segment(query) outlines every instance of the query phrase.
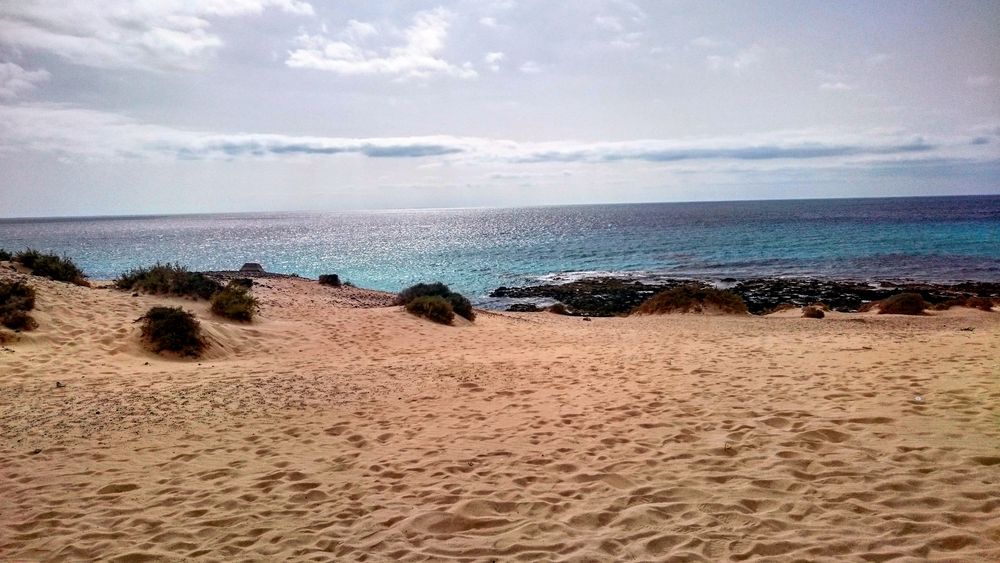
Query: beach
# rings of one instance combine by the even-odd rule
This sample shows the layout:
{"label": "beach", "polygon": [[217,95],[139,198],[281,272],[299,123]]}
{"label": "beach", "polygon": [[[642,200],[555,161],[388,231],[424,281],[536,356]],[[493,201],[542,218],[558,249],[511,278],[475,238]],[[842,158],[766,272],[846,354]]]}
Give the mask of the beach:
{"label": "beach", "polygon": [[[825,319],[805,319],[797,308],[766,316],[672,315],[594,318],[480,311],[477,319],[442,326],[408,314],[385,293],[349,287],[328,288],[306,279],[260,279],[253,289],[262,311],[249,325],[212,316],[206,302],[117,291],[100,282],[84,287],[30,277],[39,297],[33,315],[40,326],[0,348],[0,560],[13,560],[613,561],[999,560],[1000,545],[1000,313],[959,307],[918,316],[828,312]],[[198,360],[161,357],[142,348],[136,320],[152,305],[180,305],[196,314],[211,344]]]}

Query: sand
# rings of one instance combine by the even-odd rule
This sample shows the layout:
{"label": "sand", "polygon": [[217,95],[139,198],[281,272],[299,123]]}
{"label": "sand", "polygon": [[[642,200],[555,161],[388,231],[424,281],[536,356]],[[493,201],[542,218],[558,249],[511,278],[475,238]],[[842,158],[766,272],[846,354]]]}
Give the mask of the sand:
{"label": "sand", "polygon": [[[445,328],[411,316],[397,307],[357,308],[379,303],[379,295],[296,280],[270,280],[254,290],[263,302],[261,318],[249,326],[217,320],[199,303],[31,279],[38,290],[38,330],[0,349],[0,560],[86,560],[561,561],[780,561],[1000,561],[1000,314],[959,308],[922,317],[832,313],[822,320],[801,319],[794,310],[770,317],[670,316],[584,320],[547,314],[482,313],[476,321]],[[141,349],[135,319],[153,304],[181,304],[197,313],[213,344],[207,356],[198,361],[160,358]]]}

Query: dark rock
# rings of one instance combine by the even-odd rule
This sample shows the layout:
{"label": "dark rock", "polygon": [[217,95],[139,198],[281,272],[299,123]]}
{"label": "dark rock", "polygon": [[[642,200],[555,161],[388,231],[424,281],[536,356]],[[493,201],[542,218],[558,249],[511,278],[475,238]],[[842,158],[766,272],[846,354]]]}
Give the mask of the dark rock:
{"label": "dark rock", "polygon": [[499,287],[490,294],[493,297],[526,298],[547,298],[556,300],[565,305],[566,312],[560,313],[578,316],[605,317],[627,313],[660,290],[691,282],[684,280],[678,280],[656,285],[614,278],[590,278],[563,284],[552,284],[517,288]]}
{"label": "dark rock", "polygon": [[542,310],[538,306],[533,303],[517,303],[509,306],[505,311],[512,312],[538,312]]}
{"label": "dark rock", "polygon": [[231,284],[234,284],[248,289],[252,288],[254,283],[253,279],[249,278],[232,278],[230,281]]}
{"label": "dark rock", "polygon": [[[752,314],[764,314],[787,306],[802,307],[813,305],[821,309],[845,312],[856,312],[867,304],[901,293],[919,293],[927,303],[933,305],[951,300],[973,297],[992,299],[1000,297],[1000,283],[980,282],[965,282],[953,284],[938,284],[907,282],[882,282],[872,283],[801,278],[760,278],[740,281],[729,289],[740,296]],[[690,284],[710,286],[709,282],[686,280],[670,280],[654,283],[645,283],[615,278],[590,278],[563,284],[552,284],[522,287],[499,287],[491,293],[491,297],[526,298],[549,298],[566,305],[560,314],[597,317],[627,314],[649,298],[662,290]]]}

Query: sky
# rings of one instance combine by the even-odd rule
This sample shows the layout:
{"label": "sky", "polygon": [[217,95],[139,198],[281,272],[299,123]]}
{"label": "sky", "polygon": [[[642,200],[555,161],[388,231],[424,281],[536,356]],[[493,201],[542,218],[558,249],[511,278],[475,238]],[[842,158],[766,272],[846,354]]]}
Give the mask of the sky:
{"label": "sky", "polygon": [[0,217],[502,206],[628,202],[979,194],[1000,194],[1000,1],[673,1],[581,0],[572,2],[507,0],[456,1],[152,0],[0,0]]}

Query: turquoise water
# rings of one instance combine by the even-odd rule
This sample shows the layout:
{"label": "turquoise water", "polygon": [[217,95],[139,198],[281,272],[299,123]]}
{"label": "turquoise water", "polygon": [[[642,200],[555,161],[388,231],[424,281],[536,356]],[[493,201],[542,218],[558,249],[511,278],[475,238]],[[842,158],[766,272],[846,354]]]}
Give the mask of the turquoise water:
{"label": "turquoise water", "polygon": [[912,279],[926,281],[1000,281],[1000,196],[963,197],[636,204],[494,209],[415,210],[329,213],[288,213],[0,220],[0,247],[16,250],[27,246],[72,257],[93,279],[111,278],[127,269],[160,261],[176,261],[196,270],[235,269],[247,261],[260,262],[270,271],[315,277],[322,273],[336,273],[357,285],[393,291],[419,281],[440,280],[484,303],[484,296],[495,287],[571,279],[597,273],[640,278],[691,277],[711,279],[783,276],[805,276],[844,279]]}

